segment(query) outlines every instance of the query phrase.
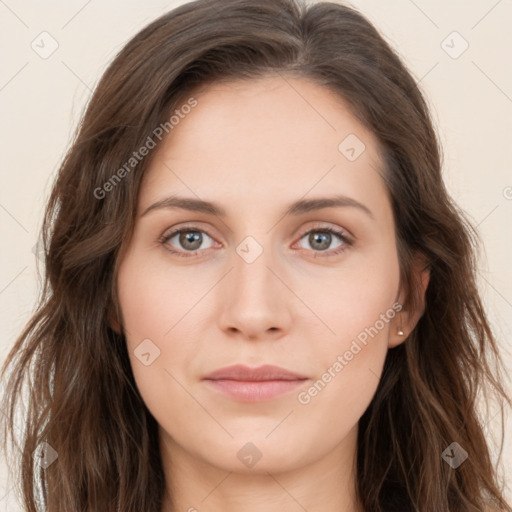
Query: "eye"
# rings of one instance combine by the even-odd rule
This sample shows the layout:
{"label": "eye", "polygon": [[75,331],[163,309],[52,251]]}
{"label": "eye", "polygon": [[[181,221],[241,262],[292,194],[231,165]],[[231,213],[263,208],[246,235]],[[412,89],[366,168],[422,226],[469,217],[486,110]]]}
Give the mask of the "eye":
{"label": "eye", "polygon": [[[175,230],[168,234],[164,234],[159,241],[161,243],[171,252],[180,256],[186,257],[196,255],[206,238],[207,239],[213,240],[205,231],[192,227],[182,227],[181,229]],[[176,237],[176,243],[179,246],[177,251],[170,242]],[[201,249],[206,249],[209,247],[204,247]]]}
{"label": "eye", "polygon": [[[307,237],[307,242],[313,249],[316,252],[315,257],[320,256],[334,256],[344,251],[351,246],[353,242],[346,233],[328,226],[325,226],[316,228],[305,233],[300,240],[302,240]],[[332,243],[334,234],[341,242],[333,249],[327,250]],[[324,252],[327,254],[318,254]]]}
{"label": "eye", "polygon": [[[186,226],[162,235],[159,241],[168,251],[181,257],[189,257],[197,255],[201,250],[205,250],[213,247],[202,247],[203,243],[208,240],[213,241],[213,238],[203,230],[192,226]],[[319,256],[324,257],[334,256],[344,251],[353,244],[351,238],[343,231],[335,229],[329,226],[322,226],[314,229],[310,230],[301,236],[300,241],[307,237],[307,241],[315,254],[315,257]],[[331,245],[333,241],[333,235],[340,240],[337,246],[333,249],[327,250]]]}

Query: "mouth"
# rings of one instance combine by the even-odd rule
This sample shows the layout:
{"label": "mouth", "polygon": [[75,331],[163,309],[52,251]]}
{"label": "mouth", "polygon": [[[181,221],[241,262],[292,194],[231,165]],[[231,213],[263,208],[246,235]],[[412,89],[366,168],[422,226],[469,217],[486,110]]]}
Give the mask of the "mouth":
{"label": "mouth", "polygon": [[304,384],[310,378],[277,366],[267,365],[256,368],[252,368],[242,365],[235,365],[228,367],[222,368],[210,374],[203,379],[210,389],[237,401],[248,402],[257,402],[270,400],[291,391]]}

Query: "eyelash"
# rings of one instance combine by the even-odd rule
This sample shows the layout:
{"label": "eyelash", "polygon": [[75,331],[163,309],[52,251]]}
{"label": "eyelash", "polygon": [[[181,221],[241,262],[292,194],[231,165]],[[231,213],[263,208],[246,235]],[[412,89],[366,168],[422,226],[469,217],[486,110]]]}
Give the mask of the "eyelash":
{"label": "eyelash", "polygon": [[[301,235],[300,240],[311,233],[328,233],[333,234],[339,237],[344,244],[336,249],[329,251],[312,251],[316,253],[315,257],[333,257],[340,254],[353,245],[353,241],[348,237],[344,231],[340,231],[328,226],[320,226],[309,230]],[[192,257],[197,255],[197,253],[203,250],[198,250],[193,252],[189,251],[178,251],[169,247],[167,242],[175,236],[184,232],[198,232],[205,233],[208,237],[213,238],[208,232],[202,229],[198,229],[193,226],[186,226],[170,232],[172,233],[162,235],[158,241],[160,244],[164,245],[166,250],[180,257]],[[320,253],[330,253],[326,256]]]}

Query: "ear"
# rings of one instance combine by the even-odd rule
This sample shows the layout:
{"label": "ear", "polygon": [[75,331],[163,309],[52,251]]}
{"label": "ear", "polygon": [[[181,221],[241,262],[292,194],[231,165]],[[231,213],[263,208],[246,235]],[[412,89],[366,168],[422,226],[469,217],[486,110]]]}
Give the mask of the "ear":
{"label": "ear", "polygon": [[[422,254],[417,253],[414,258],[411,269],[413,286],[412,287],[411,294],[415,295],[416,305],[413,304],[408,310],[402,309],[393,319],[390,323],[390,331],[389,335],[388,348],[392,348],[404,342],[412,331],[425,311],[425,296],[430,278],[430,272],[425,258]],[[401,305],[405,297],[405,290],[401,289],[398,301]],[[398,333],[403,331],[403,335]]]}
{"label": "ear", "polygon": [[110,328],[120,335],[121,333],[121,327],[118,319],[113,307],[109,308],[107,319],[108,317],[108,324]]}

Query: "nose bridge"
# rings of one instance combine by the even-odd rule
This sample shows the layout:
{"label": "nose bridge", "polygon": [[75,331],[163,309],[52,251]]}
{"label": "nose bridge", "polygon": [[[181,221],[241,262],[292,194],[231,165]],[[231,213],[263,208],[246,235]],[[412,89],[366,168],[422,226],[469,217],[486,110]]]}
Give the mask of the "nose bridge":
{"label": "nose bridge", "polygon": [[268,267],[273,267],[273,262],[272,251],[269,245],[269,237],[264,241],[257,240],[252,236],[248,236],[235,248],[233,277],[237,300],[261,301],[263,299],[269,299],[265,295],[269,293],[270,289],[274,287],[272,281],[276,279]]}
{"label": "nose bridge", "polygon": [[272,250],[252,237],[246,237],[235,249],[233,256],[233,268],[226,286],[221,303],[222,312],[220,316],[221,328],[226,329],[235,328],[249,337],[257,337],[264,334],[268,329],[285,327],[288,316],[285,312],[285,301],[283,295],[283,285],[274,274],[275,263]]}

